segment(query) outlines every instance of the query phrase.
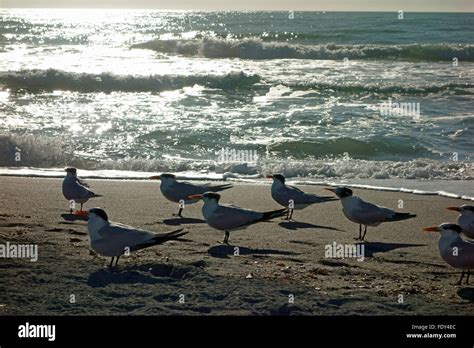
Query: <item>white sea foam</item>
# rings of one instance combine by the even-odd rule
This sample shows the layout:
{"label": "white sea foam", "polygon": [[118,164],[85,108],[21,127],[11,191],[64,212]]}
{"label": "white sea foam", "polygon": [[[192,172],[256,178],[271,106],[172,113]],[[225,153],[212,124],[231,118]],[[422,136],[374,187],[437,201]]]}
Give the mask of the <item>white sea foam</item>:
{"label": "white sea foam", "polygon": [[[417,180],[395,179],[371,179],[365,180],[361,179],[329,180],[316,180],[312,178],[299,177],[295,179],[288,178],[288,183],[298,185],[337,186],[344,186],[353,188],[392,192],[400,192],[418,195],[436,195],[444,197],[474,201],[473,180]],[[185,172],[175,172],[179,179],[204,181],[213,180],[225,180],[237,183],[255,185],[264,184],[271,184],[260,174],[246,175],[233,173],[229,172],[221,173],[197,171],[187,171]],[[162,172],[144,172],[117,170],[88,170],[80,169],[81,178],[98,179],[125,180],[144,180],[151,176]],[[0,176],[36,177],[51,178],[62,178],[64,175],[64,168],[36,168],[26,167],[22,168],[8,167],[0,167]]]}
{"label": "white sea foam", "polygon": [[474,45],[434,44],[381,45],[368,44],[348,45],[327,44],[319,45],[308,45],[283,42],[266,42],[259,38],[225,39],[208,37],[203,39],[193,40],[180,39],[174,40],[164,40],[158,39],[134,45],[131,48],[150,49],[161,53],[178,54],[189,56],[201,56],[209,58],[271,59],[334,59],[341,60],[345,58],[352,59],[400,59],[437,61],[442,60],[451,61],[454,56],[460,60],[472,62],[474,54]]}

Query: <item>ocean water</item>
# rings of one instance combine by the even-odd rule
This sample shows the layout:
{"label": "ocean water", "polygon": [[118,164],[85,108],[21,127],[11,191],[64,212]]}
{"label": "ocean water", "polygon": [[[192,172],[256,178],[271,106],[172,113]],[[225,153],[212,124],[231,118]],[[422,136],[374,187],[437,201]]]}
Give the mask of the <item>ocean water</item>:
{"label": "ocean water", "polygon": [[458,192],[473,196],[474,100],[474,13],[405,13],[401,20],[397,13],[267,12],[178,12],[147,10],[76,10],[0,9],[0,173],[49,173],[45,169],[73,165],[93,173],[115,173],[112,177],[141,177],[143,173],[169,171],[193,176],[255,178],[269,172],[283,172],[286,176],[349,182],[394,180],[431,181],[439,188],[439,182],[456,182]]}

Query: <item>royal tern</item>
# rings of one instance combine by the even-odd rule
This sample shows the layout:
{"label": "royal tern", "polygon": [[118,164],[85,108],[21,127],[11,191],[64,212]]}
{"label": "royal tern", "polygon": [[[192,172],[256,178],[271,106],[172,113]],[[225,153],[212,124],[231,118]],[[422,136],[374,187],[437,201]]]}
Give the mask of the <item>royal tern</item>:
{"label": "royal tern", "polygon": [[265,212],[258,212],[231,205],[219,205],[220,195],[213,192],[207,192],[203,194],[191,195],[189,199],[203,200],[204,204],[202,209],[202,213],[208,225],[215,229],[225,231],[224,243],[228,245],[229,232],[234,230],[243,229],[248,226],[256,223],[269,220],[287,214],[287,209],[282,209]]}
{"label": "royal tern", "polygon": [[459,212],[460,214],[458,218],[458,224],[462,229],[465,236],[469,238],[474,239],[474,206],[465,204],[459,207],[449,207],[446,209]]}
{"label": "royal tern", "polygon": [[158,176],[152,176],[148,179],[155,180],[161,180],[160,190],[164,197],[170,201],[177,203],[179,203],[179,210],[178,214],[172,214],[181,217],[182,212],[185,204],[191,204],[196,203],[199,199],[188,199],[189,196],[197,194],[203,194],[206,192],[219,192],[231,188],[232,184],[213,185],[209,184],[198,185],[185,182],[178,182],[175,175],[166,173],[164,173]]}
{"label": "royal tern", "polygon": [[460,280],[456,283],[460,286],[465,275],[467,275],[466,284],[469,284],[470,270],[474,268],[474,242],[467,240],[461,238],[462,229],[458,224],[444,223],[438,226],[423,228],[424,231],[429,232],[440,232],[440,238],[438,244],[440,254],[444,261],[453,267],[462,270],[462,274]]}
{"label": "royal tern", "polygon": [[[82,210],[83,204],[91,198],[102,197],[102,196],[93,192],[89,190],[89,186],[77,177],[77,168],[70,167],[65,169],[67,174],[63,181],[62,187],[62,191],[65,198],[70,201],[72,200],[81,205],[80,211],[74,212],[79,215],[86,215],[87,213]],[[70,211],[72,214],[72,210],[70,207]]]}
{"label": "royal tern", "polygon": [[312,194],[306,193],[296,187],[287,185],[285,183],[285,177],[281,174],[276,174],[272,175],[268,175],[267,178],[272,178],[273,182],[271,188],[271,194],[273,199],[279,204],[288,208],[287,220],[291,219],[293,214],[293,209],[299,210],[313,204],[337,200],[333,197],[323,197]]}
{"label": "royal tern", "polygon": [[170,240],[176,240],[189,232],[183,232],[183,229],[178,229],[167,233],[157,234],[156,233],[109,221],[107,214],[104,210],[97,208],[89,209],[88,230],[92,249],[101,255],[112,258],[109,266],[112,267],[115,256],[116,260],[115,267],[118,263],[119,257],[125,253],[134,251],[160,244]]}
{"label": "royal tern", "polygon": [[[363,201],[360,197],[354,196],[351,189],[343,187],[338,187],[336,188],[325,188],[325,189],[334,193],[340,198],[343,208],[344,215],[352,222],[359,224],[359,240],[364,240],[367,230],[367,226],[377,226],[383,222],[389,222],[406,220],[417,216],[409,213],[402,213],[396,212],[388,208]],[[362,225],[365,226],[364,233],[362,236]]]}

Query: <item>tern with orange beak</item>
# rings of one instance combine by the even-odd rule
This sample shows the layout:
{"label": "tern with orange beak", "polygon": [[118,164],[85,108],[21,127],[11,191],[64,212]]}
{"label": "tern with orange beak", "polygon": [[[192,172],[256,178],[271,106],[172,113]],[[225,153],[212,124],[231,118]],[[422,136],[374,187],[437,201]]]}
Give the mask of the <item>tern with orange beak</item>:
{"label": "tern with orange beak", "polygon": [[[79,178],[77,176],[77,168],[70,167],[65,169],[67,174],[63,181],[62,187],[62,191],[65,198],[70,201],[72,200],[76,202],[81,204],[80,210],[74,212],[74,214],[79,215],[87,216],[87,212],[82,210],[83,204],[87,202],[90,198],[101,197],[101,195],[96,194],[90,190],[88,185]],[[73,213],[71,208],[69,212]]]}
{"label": "tern with orange beak", "polygon": [[423,231],[428,232],[440,232],[440,238],[438,244],[440,254],[444,261],[453,267],[462,270],[462,274],[460,279],[456,284],[460,286],[465,275],[467,275],[465,284],[469,284],[470,270],[474,268],[474,242],[468,240],[462,239],[460,235],[462,231],[462,229],[458,224],[444,223],[438,226],[423,228]]}
{"label": "tern with orange beak", "polygon": [[265,212],[257,212],[230,205],[222,205],[218,203],[221,197],[219,194],[212,192],[207,192],[203,194],[193,195],[187,198],[192,199],[202,199],[204,203],[202,210],[202,213],[207,224],[213,228],[219,230],[224,231],[225,235],[223,243],[228,244],[230,232],[236,230],[243,229],[251,225],[278,217],[283,216],[288,213],[286,209],[282,209]]}
{"label": "tern with orange beak", "polygon": [[460,214],[458,218],[458,224],[462,229],[465,236],[471,239],[474,239],[474,206],[465,204],[459,207],[449,207],[446,209],[459,212]]}
{"label": "tern with orange beak", "polygon": [[115,266],[117,266],[120,256],[129,252],[138,250],[164,243],[171,240],[177,240],[189,232],[183,232],[183,229],[179,229],[166,233],[158,234],[147,230],[137,229],[133,227],[110,221],[105,211],[99,208],[89,209],[88,230],[90,238],[91,248],[99,254],[108,257],[112,257],[109,267],[112,267],[115,257],[116,259]]}
{"label": "tern with orange beak", "polygon": [[[359,238],[355,238],[358,240],[364,240],[367,232],[367,226],[377,226],[384,222],[400,221],[416,217],[416,215],[408,213],[402,213],[396,212],[388,208],[367,202],[356,196],[354,196],[351,189],[344,187],[338,187],[334,188],[325,188],[325,189],[334,193],[341,201],[343,209],[342,210],[344,215],[352,222],[359,224]],[[362,234],[362,225],[366,226],[365,227],[363,235]]]}
{"label": "tern with orange beak", "polygon": [[274,174],[272,175],[268,175],[267,178],[272,178],[273,182],[271,188],[271,194],[273,199],[280,205],[288,208],[287,221],[292,218],[294,209],[299,210],[313,204],[337,200],[333,197],[323,197],[313,194],[306,193],[296,187],[285,184],[285,177],[281,174]]}
{"label": "tern with orange beak", "polygon": [[152,176],[148,178],[152,180],[161,180],[160,190],[164,197],[170,201],[175,203],[179,203],[179,209],[178,214],[172,214],[175,216],[182,217],[182,212],[185,204],[191,204],[195,203],[200,199],[189,199],[188,196],[199,194],[203,194],[206,192],[219,192],[231,188],[232,184],[213,185],[209,184],[198,185],[185,182],[178,182],[175,175],[167,173],[164,173],[159,176]]}

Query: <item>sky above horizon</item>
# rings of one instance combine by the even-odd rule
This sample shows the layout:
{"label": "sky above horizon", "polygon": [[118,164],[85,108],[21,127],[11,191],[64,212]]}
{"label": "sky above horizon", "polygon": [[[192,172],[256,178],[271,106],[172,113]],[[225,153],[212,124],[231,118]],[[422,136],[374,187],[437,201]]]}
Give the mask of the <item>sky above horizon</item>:
{"label": "sky above horizon", "polygon": [[474,0],[358,0],[335,0],[331,1],[323,0],[198,0],[136,0],[132,2],[128,0],[0,0],[0,8],[46,7],[51,8],[146,8],[192,10],[292,10],[299,11],[303,10],[310,11],[396,11],[400,10],[422,12],[474,12]]}

